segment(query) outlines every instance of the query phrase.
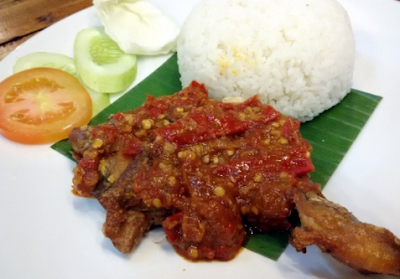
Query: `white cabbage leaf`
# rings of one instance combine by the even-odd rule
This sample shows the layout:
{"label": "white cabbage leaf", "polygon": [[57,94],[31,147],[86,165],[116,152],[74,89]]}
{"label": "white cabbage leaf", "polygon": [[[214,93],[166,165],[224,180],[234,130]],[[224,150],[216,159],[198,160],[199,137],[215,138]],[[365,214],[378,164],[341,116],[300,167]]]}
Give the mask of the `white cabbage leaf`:
{"label": "white cabbage leaf", "polygon": [[101,23],[104,26],[106,34],[117,43],[122,50],[127,53],[141,55],[153,55],[164,54],[176,51],[176,41],[179,34],[179,29],[176,24],[165,15],[150,2],[142,0],[92,0]]}

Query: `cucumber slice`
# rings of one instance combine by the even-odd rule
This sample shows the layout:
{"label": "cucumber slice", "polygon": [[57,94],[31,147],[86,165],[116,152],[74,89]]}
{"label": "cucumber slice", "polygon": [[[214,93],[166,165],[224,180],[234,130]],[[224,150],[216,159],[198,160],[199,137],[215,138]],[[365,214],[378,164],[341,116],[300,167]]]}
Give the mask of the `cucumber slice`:
{"label": "cucumber slice", "polygon": [[73,58],[60,54],[56,53],[44,52],[34,52],[26,55],[18,59],[14,65],[13,70],[14,73],[33,68],[42,67],[57,68],[65,71],[69,73],[79,79],[86,89],[90,95],[92,100],[92,116],[96,115],[110,104],[110,99],[109,95],[97,92],[87,87],[81,80],[76,69],[75,62]]}
{"label": "cucumber slice", "polygon": [[136,55],[127,54],[123,52],[115,42],[104,32],[104,28],[100,27],[91,27],[80,31],[75,38],[74,47],[75,62],[77,67],[77,71],[84,84],[95,91],[109,93],[117,93],[122,91],[131,85],[136,75],[137,63],[137,59]]}
{"label": "cucumber slice", "polygon": [[96,116],[98,113],[110,105],[110,98],[109,94],[105,93],[100,93],[93,90],[84,85],[84,86],[90,95],[92,100],[92,117]]}
{"label": "cucumber slice", "polygon": [[14,65],[13,70],[14,73],[33,68],[42,67],[47,67],[59,69],[67,72],[71,74],[76,77],[78,77],[78,74],[76,70],[75,63],[73,59],[67,56],[60,54],[56,53],[44,52],[37,52],[31,53],[26,55],[19,58]]}

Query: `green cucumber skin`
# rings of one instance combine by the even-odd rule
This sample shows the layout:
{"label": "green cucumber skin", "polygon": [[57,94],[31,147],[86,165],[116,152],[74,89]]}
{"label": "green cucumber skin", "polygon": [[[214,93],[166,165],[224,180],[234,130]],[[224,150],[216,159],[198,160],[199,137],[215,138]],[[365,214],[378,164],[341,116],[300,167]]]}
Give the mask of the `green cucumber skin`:
{"label": "green cucumber skin", "polygon": [[62,54],[49,52],[33,52],[35,53],[30,53],[19,58],[15,63],[13,69],[13,73],[16,73],[25,70],[33,68],[42,67],[46,67],[59,69],[67,72],[76,77],[78,77],[78,75],[75,64],[74,60],[72,58]]}

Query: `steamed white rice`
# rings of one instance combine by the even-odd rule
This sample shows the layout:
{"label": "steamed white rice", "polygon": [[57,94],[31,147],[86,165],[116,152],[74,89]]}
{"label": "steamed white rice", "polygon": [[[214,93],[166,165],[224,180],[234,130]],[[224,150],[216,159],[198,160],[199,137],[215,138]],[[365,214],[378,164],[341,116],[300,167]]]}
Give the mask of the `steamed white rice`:
{"label": "steamed white rice", "polygon": [[211,97],[218,99],[230,96],[239,96],[247,98],[259,93],[261,101],[270,104],[282,113],[303,121],[307,121],[336,104],[350,91],[355,57],[355,43],[350,21],[346,12],[336,0],[203,0],[193,10],[183,25],[177,44],[178,62],[182,85],[186,86],[193,80],[204,83],[208,89]]}

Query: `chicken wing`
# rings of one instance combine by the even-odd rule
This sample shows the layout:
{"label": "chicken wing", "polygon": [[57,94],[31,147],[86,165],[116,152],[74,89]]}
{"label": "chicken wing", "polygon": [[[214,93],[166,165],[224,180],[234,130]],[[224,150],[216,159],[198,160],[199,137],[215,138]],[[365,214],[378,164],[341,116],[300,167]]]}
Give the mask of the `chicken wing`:
{"label": "chicken wing", "polygon": [[306,246],[314,244],[318,246],[322,251],[330,254],[339,261],[365,274],[372,273],[388,274],[393,275],[400,276],[400,240],[394,235],[386,229],[369,224],[361,222],[345,208],[328,200],[323,197],[312,192],[297,192],[294,197],[294,202],[300,218],[303,229],[298,227],[293,230],[291,239],[290,241],[297,251],[306,251]]}

